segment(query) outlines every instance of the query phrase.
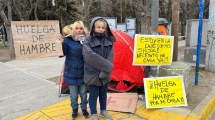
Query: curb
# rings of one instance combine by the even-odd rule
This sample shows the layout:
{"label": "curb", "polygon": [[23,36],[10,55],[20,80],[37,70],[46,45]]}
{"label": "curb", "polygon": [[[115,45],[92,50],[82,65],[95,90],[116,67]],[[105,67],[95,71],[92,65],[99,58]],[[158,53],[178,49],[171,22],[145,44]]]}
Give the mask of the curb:
{"label": "curb", "polygon": [[193,112],[189,115],[187,120],[205,120],[209,119],[210,116],[215,108],[215,88],[213,88],[213,89],[209,94],[209,95],[205,97],[201,103],[193,110]]}
{"label": "curb", "polygon": [[[206,120],[211,117],[210,116],[215,108],[215,86],[210,93],[195,107],[193,111],[189,109],[182,107],[178,108],[178,107],[169,108],[153,109],[146,109],[144,100],[143,102],[139,101],[138,106],[137,104],[136,110],[134,114],[126,113],[119,112],[109,111],[113,118],[113,120],[141,120]],[[39,119],[41,120],[47,118],[47,119],[52,118],[56,120],[65,120],[71,117],[71,113],[70,102],[69,97],[68,99],[58,103],[39,110],[35,112],[22,116],[21,117],[16,119],[17,120],[34,120]],[[83,120],[85,120],[80,117],[80,115],[78,119]],[[88,120],[90,119],[85,119]]]}
{"label": "curb", "polygon": [[[139,109],[134,113],[148,120],[208,120],[210,117],[213,111],[214,109],[215,111],[215,87],[212,88],[212,89],[206,97],[191,111],[191,110],[184,108],[170,108],[152,109],[146,109],[143,104],[141,107],[140,105],[136,107]],[[142,107],[141,109],[139,108]]]}

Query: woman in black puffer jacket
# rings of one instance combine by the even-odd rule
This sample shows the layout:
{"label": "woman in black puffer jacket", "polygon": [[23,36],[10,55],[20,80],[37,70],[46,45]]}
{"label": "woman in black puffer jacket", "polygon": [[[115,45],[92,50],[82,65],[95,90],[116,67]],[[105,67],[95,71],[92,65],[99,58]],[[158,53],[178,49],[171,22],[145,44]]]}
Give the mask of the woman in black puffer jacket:
{"label": "woman in black puffer jacket", "polygon": [[112,118],[108,113],[106,110],[107,93],[108,89],[108,83],[111,81],[110,74],[113,68],[113,64],[112,63],[114,55],[113,48],[113,42],[115,42],[115,39],[110,29],[106,20],[101,17],[97,17],[92,19],[90,29],[90,36],[86,37],[86,38],[83,45],[83,55],[85,64],[84,73],[84,81],[88,86],[90,94],[89,98],[89,102],[91,113],[91,119],[94,120],[98,120],[97,110],[96,109],[97,99],[99,96],[100,108],[100,114],[105,118],[109,120],[113,119]]}

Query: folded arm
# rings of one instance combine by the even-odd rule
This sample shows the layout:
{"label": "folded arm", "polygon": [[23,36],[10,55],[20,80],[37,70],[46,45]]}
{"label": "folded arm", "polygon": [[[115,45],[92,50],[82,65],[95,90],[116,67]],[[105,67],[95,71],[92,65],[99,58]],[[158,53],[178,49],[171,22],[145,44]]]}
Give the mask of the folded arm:
{"label": "folded arm", "polygon": [[92,67],[101,71],[108,72],[110,72],[112,70],[113,66],[112,62],[110,61],[111,59],[111,57],[109,58],[110,60],[104,58],[100,55],[94,52],[90,46],[90,45],[87,39],[86,39],[83,45],[83,56],[86,63]]}

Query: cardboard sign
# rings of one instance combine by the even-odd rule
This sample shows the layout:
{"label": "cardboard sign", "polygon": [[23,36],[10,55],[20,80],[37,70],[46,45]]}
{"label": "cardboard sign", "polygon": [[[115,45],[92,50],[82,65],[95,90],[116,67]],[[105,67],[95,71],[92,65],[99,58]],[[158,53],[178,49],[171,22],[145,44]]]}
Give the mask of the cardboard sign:
{"label": "cardboard sign", "polygon": [[184,85],[183,78],[182,76],[173,76],[169,77],[164,77],[148,78],[144,78],[144,87],[145,91],[146,107],[149,108],[160,108],[164,107],[183,106],[187,106],[187,102]]}
{"label": "cardboard sign", "polygon": [[[138,94],[136,93],[108,93],[107,96],[107,110],[117,111],[122,112],[127,112],[134,113],[135,111],[138,99]],[[99,101],[97,104],[97,108],[101,107],[100,106]]]}
{"label": "cardboard sign", "polygon": [[48,21],[12,21],[11,23],[13,38],[14,45],[15,51],[16,59],[20,59],[33,58],[49,56],[58,56],[62,55],[62,48],[61,41],[58,40],[58,39],[60,35],[59,26],[59,22],[55,20],[52,20]]}
{"label": "cardboard sign", "polygon": [[145,35],[135,34],[135,39],[134,52],[133,61],[133,65],[148,65],[152,66],[163,65],[170,65],[172,62],[173,47],[173,43],[174,37],[172,36],[154,35]]}

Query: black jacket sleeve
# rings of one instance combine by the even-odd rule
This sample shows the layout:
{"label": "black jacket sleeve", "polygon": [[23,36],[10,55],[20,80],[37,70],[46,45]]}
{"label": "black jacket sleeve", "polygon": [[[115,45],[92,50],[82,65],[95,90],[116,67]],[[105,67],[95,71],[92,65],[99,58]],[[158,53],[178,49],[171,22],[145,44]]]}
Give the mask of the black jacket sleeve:
{"label": "black jacket sleeve", "polygon": [[113,67],[113,65],[111,61],[112,58],[111,57],[108,59],[106,59],[101,56],[93,51],[91,47],[90,48],[89,40],[86,38],[83,45],[83,53],[84,61],[89,65],[92,67],[101,71],[107,72],[111,72],[111,71]]}

